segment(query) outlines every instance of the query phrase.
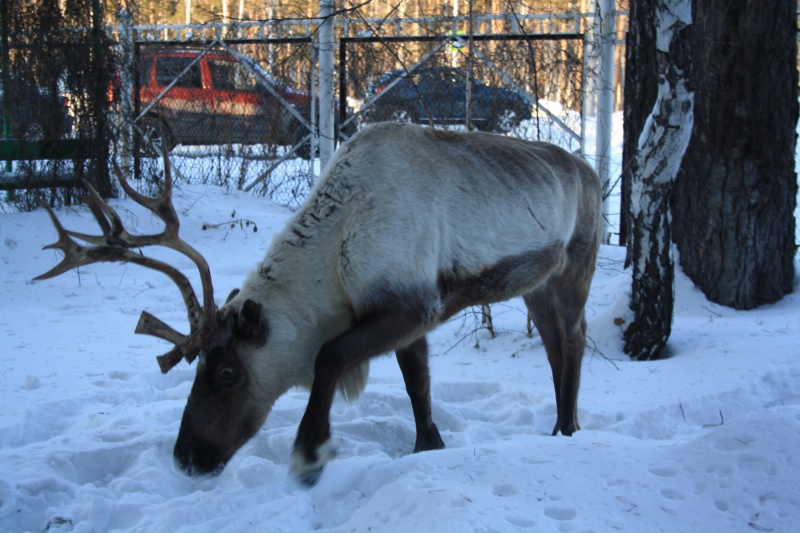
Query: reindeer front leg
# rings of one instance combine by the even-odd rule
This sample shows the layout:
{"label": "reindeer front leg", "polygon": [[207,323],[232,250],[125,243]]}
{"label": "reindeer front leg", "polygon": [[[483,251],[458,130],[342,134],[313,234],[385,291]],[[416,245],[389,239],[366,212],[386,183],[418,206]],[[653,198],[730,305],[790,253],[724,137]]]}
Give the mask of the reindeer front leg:
{"label": "reindeer front leg", "polygon": [[330,444],[330,428],[329,415],[338,382],[344,372],[374,357],[410,343],[423,334],[431,318],[424,305],[411,310],[373,312],[361,318],[347,331],[323,345],[315,359],[315,374],[308,405],[299,427],[292,458],[293,464],[292,473],[303,485],[312,486],[317,482],[325,464],[333,455]]}

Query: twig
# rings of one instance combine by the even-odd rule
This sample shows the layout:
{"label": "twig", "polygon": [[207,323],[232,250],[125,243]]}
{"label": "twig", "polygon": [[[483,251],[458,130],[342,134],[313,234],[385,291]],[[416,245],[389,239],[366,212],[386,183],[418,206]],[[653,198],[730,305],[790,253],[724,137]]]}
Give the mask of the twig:
{"label": "twig", "polygon": [[724,419],[723,414],[721,410],[719,410],[720,419],[720,423],[714,424],[709,424],[703,425],[704,428],[721,426],[724,425]]}
{"label": "twig", "polygon": [[632,502],[626,498],[622,496],[617,496],[618,500],[631,506],[630,508],[625,511],[629,513],[638,507],[638,505]]}
{"label": "twig", "polygon": [[238,223],[241,228],[243,224],[245,227],[253,226],[254,232],[257,232],[257,227],[255,222],[251,220],[247,219],[238,219],[229,221],[214,224],[205,223],[201,226],[203,230],[212,229],[216,229],[227,225],[232,227]]}
{"label": "twig", "polygon": [[597,346],[595,341],[591,337],[587,335],[586,338],[586,346],[589,351],[594,355],[598,355],[604,359],[608,363],[612,365],[616,370],[620,370],[620,369],[616,362],[608,358]]}

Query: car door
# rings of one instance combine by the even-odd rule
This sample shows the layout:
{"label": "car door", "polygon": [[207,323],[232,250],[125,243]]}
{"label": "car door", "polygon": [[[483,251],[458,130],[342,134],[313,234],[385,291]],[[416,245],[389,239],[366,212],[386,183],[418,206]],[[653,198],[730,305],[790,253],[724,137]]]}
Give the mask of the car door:
{"label": "car door", "polygon": [[204,86],[203,76],[200,63],[195,61],[196,56],[186,55],[156,55],[155,60],[154,84],[142,87],[141,98],[142,105],[146,105],[173,84],[167,93],[158,101],[156,109],[166,120],[178,143],[211,143],[215,129],[214,118],[215,103],[209,99],[209,92]]}
{"label": "car door", "polygon": [[435,69],[421,69],[412,75],[413,84],[409,83],[408,92],[409,98],[417,109],[416,114],[422,124],[428,123],[429,118],[438,124],[444,122],[452,113],[452,89],[447,82],[447,78],[443,70],[434,68]]}
{"label": "car door", "polygon": [[443,108],[443,113],[442,122],[450,124],[466,124],[466,77],[463,72],[455,69],[443,69],[440,74],[440,81],[442,93],[446,94],[446,104]]}
{"label": "car door", "polygon": [[[495,101],[495,95],[492,89],[473,77],[470,82],[470,119],[473,125],[480,129],[485,129],[495,114],[495,110],[497,105]],[[462,121],[466,125],[466,77],[463,77],[465,87],[464,92],[463,117]]]}
{"label": "car door", "polygon": [[269,106],[271,100],[265,92],[260,90],[257,79],[246,67],[233,58],[209,57],[207,63],[213,86],[213,97],[218,103],[218,125],[221,134],[228,136],[232,142],[249,143],[268,142],[268,133],[275,124],[275,118],[269,111],[273,106]]}
{"label": "car door", "polygon": [[428,112],[436,123],[445,124],[465,124],[466,108],[466,80],[463,74],[456,69],[444,68],[435,68],[424,71],[418,86]]}

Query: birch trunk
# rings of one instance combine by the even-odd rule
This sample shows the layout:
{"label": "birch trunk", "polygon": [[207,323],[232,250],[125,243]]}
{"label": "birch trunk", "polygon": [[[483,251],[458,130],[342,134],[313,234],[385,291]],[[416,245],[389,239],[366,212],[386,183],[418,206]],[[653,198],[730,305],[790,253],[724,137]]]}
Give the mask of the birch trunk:
{"label": "birch trunk", "polygon": [[691,22],[691,0],[661,0],[653,11],[659,83],[655,105],[643,128],[634,157],[635,161],[630,194],[630,244],[628,250],[628,261],[633,267],[631,309],[634,314],[633,320],[624,333],[625,350],[633,359],[646,360],[660,357],[670,336],[674,301],[674,262],[672,250],[670,201],[674,182],[690,138],[693,122],[693,94],[688,83],[688,26]]}

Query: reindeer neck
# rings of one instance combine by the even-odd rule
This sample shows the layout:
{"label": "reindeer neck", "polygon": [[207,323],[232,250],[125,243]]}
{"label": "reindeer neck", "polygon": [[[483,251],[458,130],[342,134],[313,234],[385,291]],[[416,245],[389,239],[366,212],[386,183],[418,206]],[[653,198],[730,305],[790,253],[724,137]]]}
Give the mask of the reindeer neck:
{"label": "reindeer neck", "polygon": [[327,186],[323,182],[312,193],[310,199],[275,238],[261,265],[248,278],[239,297],[250,298],[261,302],[269,324],[269,337],[265,350],[265,358],[280,358],[290,386],[310,386],[313,376],[313,363],[319,349],[324,343],[348,328],[353,318],[350,306],[339,279],[337,260],[341,246],[340,238],[343,214],[342,203],[349,191]]}

